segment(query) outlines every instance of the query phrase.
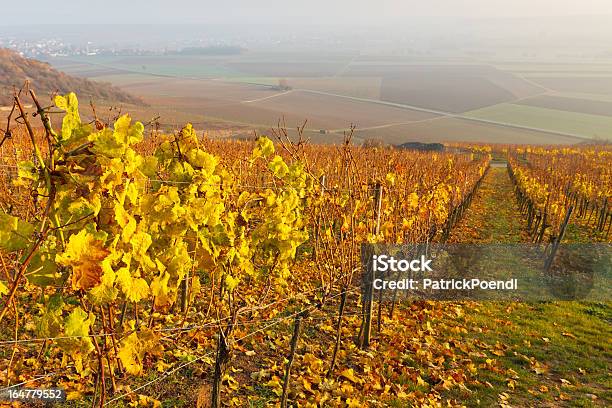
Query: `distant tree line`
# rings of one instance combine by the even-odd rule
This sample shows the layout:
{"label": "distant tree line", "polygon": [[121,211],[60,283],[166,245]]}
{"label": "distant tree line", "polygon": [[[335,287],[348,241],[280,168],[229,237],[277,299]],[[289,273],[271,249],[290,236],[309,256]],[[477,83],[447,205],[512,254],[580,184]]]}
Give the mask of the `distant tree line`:
{"label": "distant tree line", "polygon": [[187,47],[177,50],[167,51],[165,55],[207,55],[211,56],[220,55],[238,55],[243,53],[247,50],[245,48],[238,46],[209,46],[207,47]]}
{"label": "distant tree line", "polygon": [[383,148],[390,147],[398,149],[410,150],[427,151],[444,151],[445,147],[443,144],[439,143],[408,142],[401,144],[395,145],[391,145],[383,140],[375,138],[368,138],[363,141],[362,147],[369,148]]}

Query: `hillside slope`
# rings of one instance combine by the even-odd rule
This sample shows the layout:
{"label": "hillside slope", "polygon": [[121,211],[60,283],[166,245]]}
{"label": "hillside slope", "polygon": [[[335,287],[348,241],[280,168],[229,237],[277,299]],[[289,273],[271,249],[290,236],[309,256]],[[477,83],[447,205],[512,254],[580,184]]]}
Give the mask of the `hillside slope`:
{"label": "hillside slope", "polygon": [[11,103],[14,87],[21,87],[26,80],[30,80],[34,89],[41,95],[50,95],[57,92],[64,93],[71,91],[75,92],[82,98],[90,98],[98,102],[141,104],[142,100],[109,84],[93,82],[89,80],[68,75],[55,69],[47,63],[32,59],[25,58],[12,50],[0,48],[0,105],[7,105]]}

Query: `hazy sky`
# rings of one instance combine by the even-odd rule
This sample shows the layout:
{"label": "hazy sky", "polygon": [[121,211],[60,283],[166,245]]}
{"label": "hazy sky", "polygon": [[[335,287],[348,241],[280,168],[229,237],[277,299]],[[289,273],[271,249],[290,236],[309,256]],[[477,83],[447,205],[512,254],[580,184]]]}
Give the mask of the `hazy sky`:
{"label": "hazy sky", "polygon": [[327,23],[344,22],[379,24],[391,22],[401,23],[402,19],[413,16],[473,17],[519,17],[612,14],[612,0],[392,0],[182,0],[104,0],[100,1],[72,0],[51,1],[47,0],[29,0],[25,3],[11,1],[2,6],[0,24],[85,23],[178,23],[182,22],[195,23],[274,23]]}

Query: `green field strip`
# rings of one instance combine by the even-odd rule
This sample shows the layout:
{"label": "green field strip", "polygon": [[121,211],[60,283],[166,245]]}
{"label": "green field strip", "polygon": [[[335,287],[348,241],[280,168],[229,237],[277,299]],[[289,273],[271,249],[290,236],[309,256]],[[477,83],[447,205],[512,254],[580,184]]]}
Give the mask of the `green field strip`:
{"label": "green field strip", "polygon": [[511,103],[523,106],[528,106],[568,112],[582,114],[601,116],[612,116],[612,102],[608,101],[603,101],[583,98],[562,96],[558,95],[546,94],[514,101]]}
{"label": "green field strip", "polygon": [[518,73],[519,72],[526,72],[530,73],[543,72],[557,72],[555,73],[565,72],[569,73],[576,72],[612,72],[612,62],[608,60],[602,60],[599,62],[581,62],[583,63],[569,62],[540,63],[529,61],[519,61],[512,63],[493,63],[489,64],[500,70]]}
{"label": "green field strip", "polygon": [[229,82],[241,83],[251,85],[276,86],[277,86],[281,78],[277,77],[266,77],[248,76],[250,77],[242,76],[231,76],[223,79]]}
{"label": "green field strip", "polygon": [[590,78],[612,78],[612,72],[610,71],[593,73],[591,72],[575,72],[571,71],[565,72],[546,72],[514,72],[514,74],[524,78]]}
{"label": "green field strip", "polygon": [[563,98],[581,99],[604,102],[612,102],[612,95],[598,94],[587,93],[573,92],[554,92],[549,94],[550,96],[565,97]]}
{"label": "green field strip", "polygon": [[[98,82],[109,83],[114,86],[127,88],[132,87],[138,87],[143,85],[147,85],[160,82],[168,79],[161,78],[161,77],[135,73],[127,73],[116,74],[102,75],[90,78],[90,80]],[[135,92],[133,89],[129,92]]]}
{"label": "green field strip", "polygon": [[612,117],[573,112],[529,106],[505,103],[468,112],[463,115],[469,118],[486,120],[544,130],[574,134],[589,138],[612,139]]}
{"label": "green field strip", "polygon": [[63,59],[57,61],[63,63],[67,62],[84,64],[82,70],[76,69],[71,73],[78,74],[80,70],[83,74],[92,69],[84,66],[112,69],[120,72],[153,76],[192,79],[208,79],[216,77],[245,77],[244,73],[227,67],[221,64],[205,64],[204,61],[194,60],[192,64],[187,64],[179,65],[171,63],[160,63],[154,60],[147,60],[143,58],[135,57],[96,57],[85,59],[86,58]]}

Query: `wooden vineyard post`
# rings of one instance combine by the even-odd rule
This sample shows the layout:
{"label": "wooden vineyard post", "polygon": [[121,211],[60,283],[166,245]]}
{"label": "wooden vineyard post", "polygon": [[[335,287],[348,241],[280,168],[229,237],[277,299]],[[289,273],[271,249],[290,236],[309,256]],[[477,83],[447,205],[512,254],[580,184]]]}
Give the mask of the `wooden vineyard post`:
{"label": "wooden vineyard post", "polygon": [[371,264],[369,261],[372,257],[372,253],[371,246],[367,245],[368,246],[363,245],[361,249],[361,257],[363,265],[363,287],[361,299],[362,306],[361,311],[362,317],[359,332],[356,339],[356,343],[360,349],[364,349],[364,341],[365,335],[364,335],[368,313],[368,302],[370,298],[369,292],[371,287],[370,279],[372,275],[371,268]]}
{"label": "wooden vineyard post", "polygon": [[380,334],[381,328],[382,303],[382,290],[379,290],[378,297],[378,301],[377,320],[377,333]]}
{"label": "wooden vineyard post", "polygon": [[393,293],[393,297],[391,307],[389,313],[389,319],[393,319],[395,308],[396,307],[397,295],[398,291],[396,289]]}
{"label": "wooden vineyard post", "polygon": [[359,345],[361,349],[365,349],[369,347],[370,342],[373,301],[373,287],[372,287],[374,276],[373,268],[368,261],[367,271],[365,271],[366,275],[362,307],[363,311],[363,318],[359,338]]}
{"label": "wooden vineyard post", "polygon": [[302,312],[296,316],[294,323],[294,329],[291,341],[291,346],[285,373],[282,392],[281,400],[280,404],[281,408],[286,408],[287,404],[288,389],[290,378],[290,373],[295,354],[297,348],[297,344],[299,339],[301,326],[302,316]]}
{"label": "wooden vineyard post", "polygon": [[180,286],[181,292],[181,312],[186,312],[188,306],[189,290],[189,274],[188,270],[185,276],[184,276]]}
{"label": "wooden vineyard post", "polygon": [[231,352],[229,340],[235,325],[238,314],[234,312],[231,316],[230,320],[225,329],[219,327],[217,342],[217,347],[212,385],[211,402],[211,408],[221,408],[221,393],[222,381],[226,367],[231,358],[230,352]]}
{"label": "wooden vineyard post", "polygon": [[[185,318],[188,311],[189,304],[190,292],[192,289],[190,286],[192,273],[195,273],[194,269],[195,261],[192,265],[191,270],[187,270],[182,282],[181,283],[181,312],[184,313]],[[196,240],[194,251],[192,259],[193,260],[197,254],[199,242],[200,241]]]}
{"label": "wooden vineyard post", "polygon": [[[360,347],[364,349],[368,348],[370,344],[373,303],[373,282],[375,278],[374,268],[367,262],[368,267],[365,272],[367,275],[363,306],[364,312],[364,318],[360,335]],[[377,236],[380,232],[380,222],[382,202],[382,186],[380,182],[375,183],[374,198],[374,223],[373,234]]]}
{"label": "wooden vineyard post", "polygon": [[599,231],[603,231],[605,226],[605,222],[607,218],[607,198],[606,198],[603,205],[602,209],[601,214],[598,221],[597,228]]}
{"label": "wooden vineyard post", "polygon": [[[545,231],[548,225],[547,224],[547,212],[544,212],[539,233],[540,234],[536,234],[535,239],[534,239],[537,244],[541,243],[544,237]],[[537,233],[537,228],[536,231]]]}
{"label": "wooden vineyard post", "polygon": [[380,232],[380,223],[382,203],[382,186],[380,182],[375,183],[374,198],[374,222],[375,222],[373,231],[374,235],[378,235]]}
{"label": "wooden vineyard post", "polygon": [[334,345],[334,349],[332,353],[332,357],[329,370],[326,375],[326,378],[329,378],[333,372],[336,362],[337,354],[340,347],[341,332],[342,326],[342,322],[346,301],[348,290],[348,285],[343,287],[342,292],[340,306],[339,304],[338,318],[336,328],[336,340]]}
{"label": "wooden vineyard post", "polygon": [[544,269],[545,271],[549,271],[552,264],[560,243],[564,235],[572,213],[574,208],[572,205],[568,209],[566,216],[562,225],[561,226],[559,234],[556,238],[552,248],[549,256],[546,261]]}
{"label": "wooden vineyard post", "polygon": [[[322,218],[320,214],[316,216],[315,223],[314,239],[312,251],[312,259],[317,262],[318,258],[319,234]],[[325,191],[326,177],[325,175],[322,175],[319,180],[321,187],[321,191],[320,196],[322,197]]]}

